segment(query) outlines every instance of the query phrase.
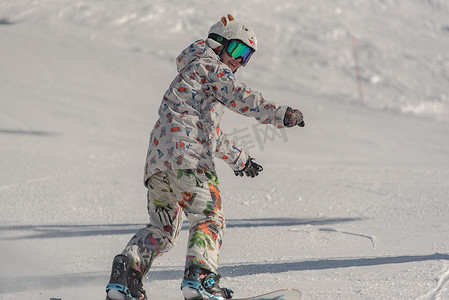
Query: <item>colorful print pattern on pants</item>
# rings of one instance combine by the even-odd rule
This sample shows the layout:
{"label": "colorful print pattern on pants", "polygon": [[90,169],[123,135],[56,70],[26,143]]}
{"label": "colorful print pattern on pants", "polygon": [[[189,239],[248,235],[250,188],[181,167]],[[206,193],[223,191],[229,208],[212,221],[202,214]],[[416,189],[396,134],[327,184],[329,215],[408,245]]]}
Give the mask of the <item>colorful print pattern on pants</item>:
{"label": "colorful print pattern on pants", "polygon": [[148,184],[148,211],[150,218],[150,223],[139,231],[130,241],[122,253],[131,259],[133,267],[141,271],[143,275],[147,273],[154,259],[174,247],[183,222],[184,215],[189,220],[190,226],[186,260],[186,269],[191,265],[197,265],[217,273],[219,254],[225,227],[217,176],[214,172],[190,169],[171,170],[158,173],[150,177]]}

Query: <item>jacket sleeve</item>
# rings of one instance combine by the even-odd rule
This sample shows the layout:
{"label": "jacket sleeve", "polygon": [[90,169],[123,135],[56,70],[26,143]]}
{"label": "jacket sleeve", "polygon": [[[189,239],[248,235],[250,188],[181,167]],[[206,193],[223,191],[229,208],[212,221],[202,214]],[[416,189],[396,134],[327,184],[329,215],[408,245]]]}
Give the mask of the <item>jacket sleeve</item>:
{"label": "jacket sleeve", "polygon": [[249,155],[245,152],[243,148],[239,147],[236,143],[220,130],[216,141],[217,142],[215,156],[219,158],[224,160],[234,171],[238,171],[243,169],[248,161]]}
{"label": "jacket sleeve", "polygon": [[271,124],[279,128],[284,127],[284,117],[288,106],[281,106],[264,98],[261,93],[253,90],[244,83],[237,80],[229,68],[221,62],[214,73],[210,72],[210,82],[209,84],[214,94],[215,98],[229,109],[240,114],[250,117],[254,117],[259,122],[263,124]]}

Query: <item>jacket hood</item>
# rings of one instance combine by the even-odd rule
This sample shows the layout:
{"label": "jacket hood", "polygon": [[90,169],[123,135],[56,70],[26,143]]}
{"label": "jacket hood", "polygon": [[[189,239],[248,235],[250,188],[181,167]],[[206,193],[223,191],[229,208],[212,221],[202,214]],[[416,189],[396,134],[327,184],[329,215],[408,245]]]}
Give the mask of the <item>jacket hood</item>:
{"label": "jacket hood", "polygon": [[182,51],[180,55],[176,58],[177,71],[180,72],[190,64],[194,61],[203,58],[209,58],[215,61],[219,61],[219,57],[215,53],[207,44],[204,40],[198,40],[192,44]]}

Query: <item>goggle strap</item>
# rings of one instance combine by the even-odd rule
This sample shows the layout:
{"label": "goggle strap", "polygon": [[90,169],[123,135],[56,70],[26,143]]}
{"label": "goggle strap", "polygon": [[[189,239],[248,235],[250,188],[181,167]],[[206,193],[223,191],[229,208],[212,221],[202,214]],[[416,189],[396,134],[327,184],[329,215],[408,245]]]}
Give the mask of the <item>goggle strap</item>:
{"label": "goggle strap", "polygon": [[210,33],[208,36],[208,38],[210,38],[218,42],[224,46],[225,46],[230,42],[227,39],[215,33]]}

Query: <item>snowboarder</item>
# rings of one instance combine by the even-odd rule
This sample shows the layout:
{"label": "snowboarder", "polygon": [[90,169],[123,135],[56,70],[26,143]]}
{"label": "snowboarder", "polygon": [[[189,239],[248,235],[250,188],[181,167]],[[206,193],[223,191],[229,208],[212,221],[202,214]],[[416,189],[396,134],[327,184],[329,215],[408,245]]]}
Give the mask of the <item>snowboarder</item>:
{"label": "snowboarder", "polygon": [[148,211],[151,221],[146,227],[138,231],[122,252],[114,258],[110,280],[106,288],[108,300],[147,299],[142,283],[142,278],[149,270],[154,259],[174,247],[185,214],[190,224],[184,279],[180,285],[185,299],[232,299],[232,290],[219,287],[218,258],[225,227],[217,175],[215,171],[214,157],[225,160],[237,176],[255,177],[264,169],[221,130],[220,124],[225,108],[237,113],[257,119],[260,123],[283,127],[304,126],[303,115],[299,110],[275,104],[236,79],[235,73],[241,66],[245,66],[257,49],[256,35],[252,28],[235,20],[229,13],[210,28],[207,39],[196,41],[185,49],[176,59],[178,74],[164,95],[158,112],[159,116],[150,135],[143,182],[148,189]]}

